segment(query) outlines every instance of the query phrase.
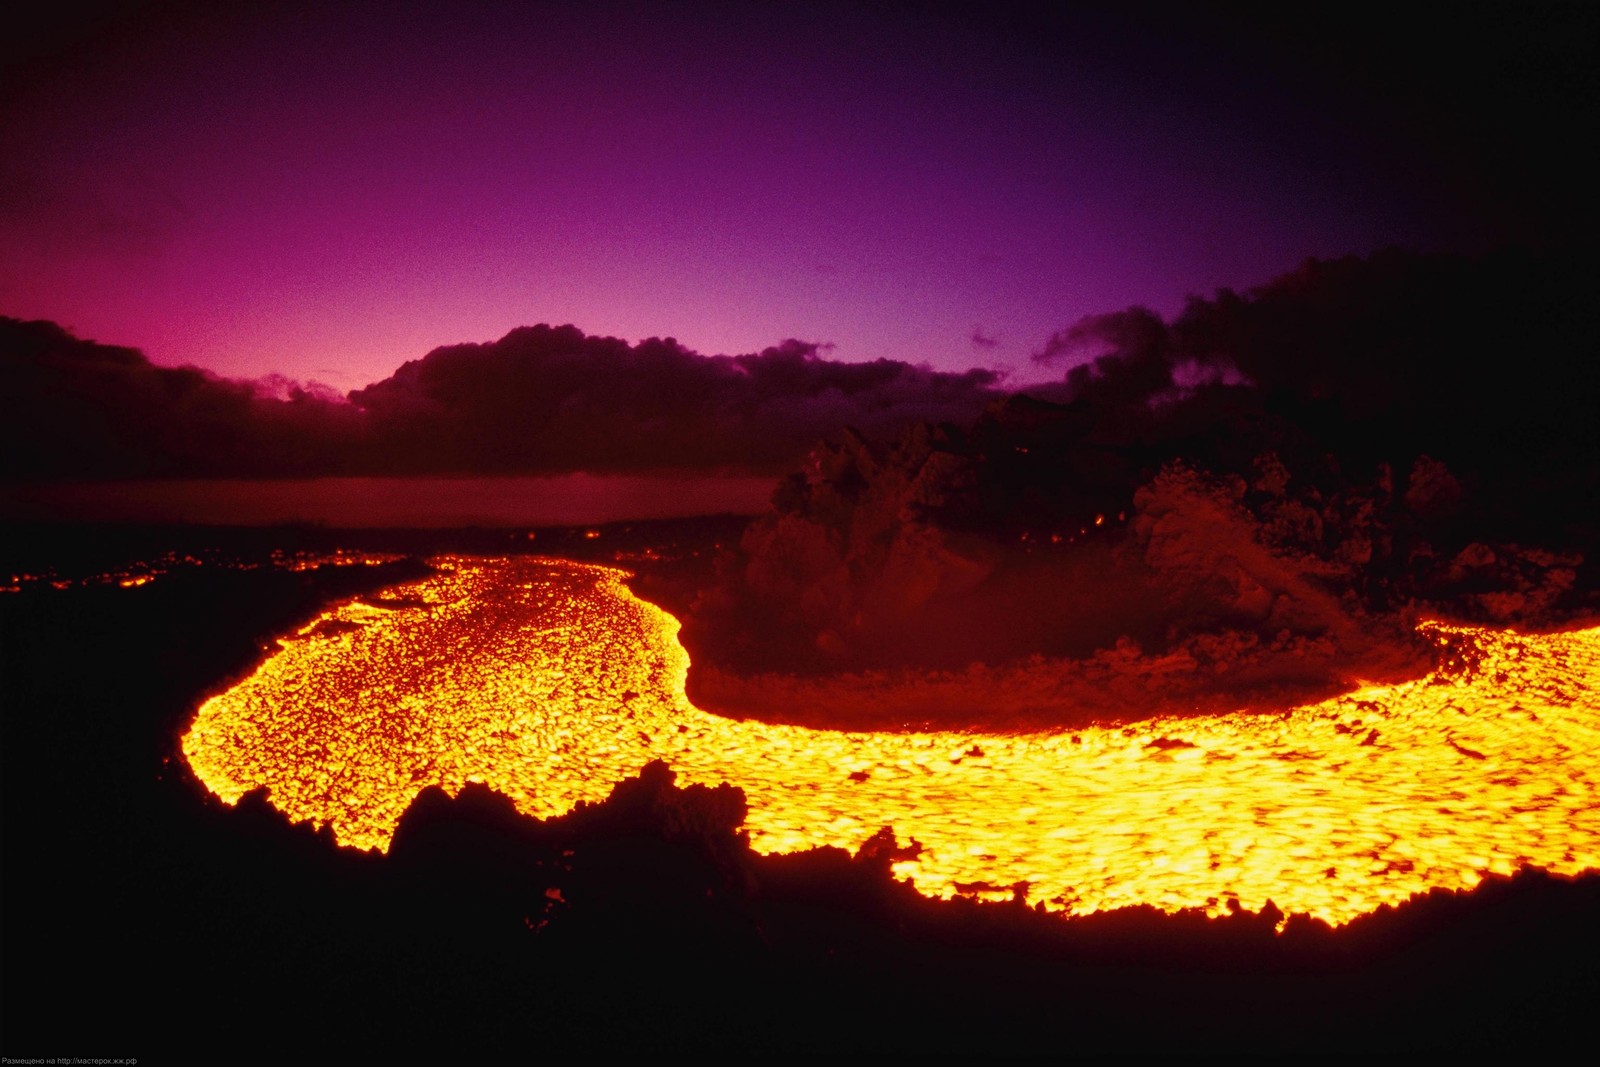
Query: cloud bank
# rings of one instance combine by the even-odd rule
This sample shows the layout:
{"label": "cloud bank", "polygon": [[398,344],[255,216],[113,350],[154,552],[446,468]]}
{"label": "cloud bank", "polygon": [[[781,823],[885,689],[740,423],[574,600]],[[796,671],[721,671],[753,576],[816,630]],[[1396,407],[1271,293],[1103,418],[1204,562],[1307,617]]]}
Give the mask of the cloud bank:
{"label": "cloud bank", "polygon": [[953,375],[886,359],[857,365],[824,359],[817,345],[791,340],[757,354],[706,357],[667,339],[650,339],[631,346],[616,339],[587,336],[572,326],[517,329],[492,345],[454,345],[404,365],[391,377],[349,395],[365,416],[382,455],[405,470],[499,472],[542,470],[636,470],[651,467],[780,471],[794,465],[819,438],[850,424],[868,433],[897,430],[920,419],[969,418],[997,395],[998,375],[981,369]]}
{"label": "cloud bank", "polygon": [[796,464],[815,441],[849,424],[869,433],[892,433],[918,420],[968,419],[998,394],[999,375],[979,369],[952,375],[889,359],[857,365],[824,359],[816,345],[792,340],[755,354],[704,357],[667,338],[634,343],[543,325],[514,330],[496,343],[446,346],[401,366],[392,376],[344,396],[278,379],[229,381],[197,369],[159,367],[136,350],[80,340],[52,323],[0,319],[0,373],[7,385],[0,409],[0,478],[18,480],[355,475],[537,474],[671,470],[775,473]]}

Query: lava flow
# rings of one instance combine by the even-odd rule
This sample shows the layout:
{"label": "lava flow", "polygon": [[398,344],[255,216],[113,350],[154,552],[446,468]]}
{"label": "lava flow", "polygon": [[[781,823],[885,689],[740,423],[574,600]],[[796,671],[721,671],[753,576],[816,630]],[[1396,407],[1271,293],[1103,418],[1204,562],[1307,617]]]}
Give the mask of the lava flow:
{"label": "lava flow", "polygon": [[330,825],[341,844],[383,849],[416,792],[434,784],[453,794],[475,781],[510,795],[523,812],[545,818],[606,796],[614,783],[660,757],[687,782],[737,784],[748,795],[751,846],[769,853],[829,844],[853,849],[885,824],[925,847],[894,870],[929,894],[1013,895],[1074,914],[1144,903],[1163,909],[1277,906],[1337,923],[1434,887],[1463,888],[1529,864],[1566,874],[1600,866],[1600,628],[1538,637],[1430,623],[1436,635],[1475,650],[1475,666],[1393,686],[1374,687],[1280,713],[1165,719],[1054,734],[884,733],[829,731],[724,719],[698,710],[683,695],[688,663],[673,616],[631,595],[617,569],[545,559],[443,558],[435,576],[395,588],[386,598],[336,606],[289,639],[252,676],[201,706],[182,746],[199,779],[229,804],[260,785],[290,818]]}

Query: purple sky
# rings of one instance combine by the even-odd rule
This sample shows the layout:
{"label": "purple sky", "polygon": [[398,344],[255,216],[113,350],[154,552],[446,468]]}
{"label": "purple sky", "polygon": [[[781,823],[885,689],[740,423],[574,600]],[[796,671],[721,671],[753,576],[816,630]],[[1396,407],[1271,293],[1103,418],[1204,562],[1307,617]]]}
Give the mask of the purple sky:
{"label": "purple sky", "polygon": [[442,344],[496,339],[516,326],[550,321],[631,340],[668,335],[705,354],[756,351],[790,337],[833,344],[832,357],[1007,368],[1021,382],[1061,373],[1030,364],[1029,355],[1081,316],[1141,303],[1170,314],[1188,294],[1260,283],[1309,257],[1363,254],[1387,245],[1473,249],[1548,229],[1566,190],[1536,187],[1578,149],[1519,142],[1525,109],[1560,97],[1563,69],[1593,57],[1548,11],[1519,20],[1504,5],[1409,41],[1324,11],[1321,24],[1267,23],[1224,6],[1042,16],[1026,8],[984,6],[591,4],[542,6],[351,4],[228,12],[164,3],[107,16],[72,9],[11,48],[0,96],[0,315],[54,319],[84,337],[140,347],[160,364],[192,363],[228,376],[286,375],[353,389]]}

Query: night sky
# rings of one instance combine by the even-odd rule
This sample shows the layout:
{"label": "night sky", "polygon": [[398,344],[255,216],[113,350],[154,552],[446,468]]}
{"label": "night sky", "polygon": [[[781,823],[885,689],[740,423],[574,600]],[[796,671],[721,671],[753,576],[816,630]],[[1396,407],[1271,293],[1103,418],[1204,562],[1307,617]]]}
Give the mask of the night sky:
{"label": "night sky", "polygon": [[283,376],[355,389],[440,345],[495,340],[517,326],[547,322],[632,341],[667,336],[700,353],[748,353],[797,337],[846,362],[890,358],[954,371],[976,366],[1009,371],[1012,384],[1060,375],[1030,357],[1082,316],[1143,304],[1171,316],[1189,295],[1262,283],[1313,256],[1365,255],[1387,246],[1462,252],[1592,237],[1594,17],[1579,7],[1450,6],[1401,27],[1340,6],[1276,17],[1226,6],[1148,6],[1049,13],[1032,7],[826,4],[284,5],[238,11],[186,4],[67,6],[13,36],[0,91],[0,314],[57,321],[81,337],[138,347],[161,365],[193,364],[227,377]]}

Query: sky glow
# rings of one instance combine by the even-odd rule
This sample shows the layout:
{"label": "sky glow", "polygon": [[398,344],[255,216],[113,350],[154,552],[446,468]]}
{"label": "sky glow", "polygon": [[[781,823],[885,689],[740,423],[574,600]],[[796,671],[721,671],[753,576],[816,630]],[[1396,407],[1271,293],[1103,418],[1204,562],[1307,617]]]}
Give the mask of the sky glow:
{"label": "sky glow", "polygon": [[[754,352],[790,337],[832,344],[833,358],[1007,368],[1021,382],[1055,376],[1028,357],[1080,316],[1144,304],[1171,315],[1189,294],[1260,283],[1309,257],[1482,244],[1496,237],[1504,211],[1480,209],[1485,180],[1440,125],[1423,137],[1393,112],[1383,63],[1315,49],[1319,29],[1186,8],[1058,15],[1026,7],[783,5],[285,5],[230,13],[179,4],[79,21],[12,47],[0,116],[7,146],[0,172],[0,312],[61,322],[79,336],[140,347],[162,365],[194,364],[227,376],[283,375],[355,389],[442,344],[494,340],[516,326],[547,322],[631,340],[667,335],[704,354]],[[1457,90],[1446,76],[1434,102]]]}

